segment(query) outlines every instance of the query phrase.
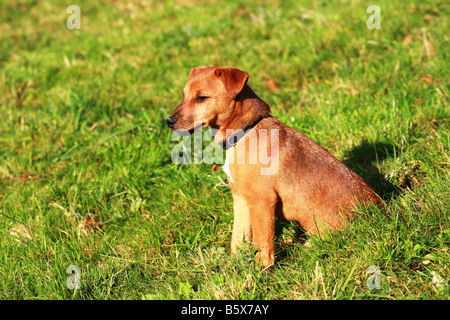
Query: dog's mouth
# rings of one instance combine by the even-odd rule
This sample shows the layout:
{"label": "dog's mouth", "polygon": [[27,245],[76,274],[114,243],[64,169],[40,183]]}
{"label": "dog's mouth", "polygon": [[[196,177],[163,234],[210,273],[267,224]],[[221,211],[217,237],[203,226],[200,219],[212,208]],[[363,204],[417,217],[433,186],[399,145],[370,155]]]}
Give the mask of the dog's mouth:
{"label": "dog's mouth", "polygon": [[171,129],[181,136],[187,136],[192,134],[197,131],[201,131],[201,129],[205,128],[208,124],[205,122],[201,122],[196,125],[191,129],[182,129],[184,128],[177,129]]}
{"label": "dog's mouth", "polygon": [[189,134],[193,134],[195,131],[199,131],[203,129],[205,127],[205,123],[203,122],[200,123],[195,126],[195,127],[190,130],[188,130],[189,132]]}
{"label": "dog's mouth", "polygon": [[198,124],[193,128],[194,129],[189,130],[189,134],[193,134],[194,132],[199,131],[207,126],[207,123],[203,122],[202,122]]}

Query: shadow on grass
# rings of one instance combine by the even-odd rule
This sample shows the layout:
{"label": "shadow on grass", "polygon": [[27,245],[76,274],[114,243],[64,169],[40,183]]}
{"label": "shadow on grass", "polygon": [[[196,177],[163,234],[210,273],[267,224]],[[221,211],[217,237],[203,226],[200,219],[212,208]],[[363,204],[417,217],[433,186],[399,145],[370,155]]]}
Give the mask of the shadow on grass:
{"label": "shadow on grass", "polygon": [[395,187],[382,172],[380,172],[374,163],[381,162],[388,158],[392,158],[398,155],[399,150],[396,145],[380,142],[370,143],[364,139],[363,139],[359,145],[355,146],[348,150],[344,151],[344,158],[342,162],[358,174],[370,185],[374,188],[384,201],[387,201],[398,196],[401,190]]}
{"label": "shadow on grass", "polygon": [[[371,143],[363,139],[359,145],[355,146],[348,150],[344,151],[344,159],[341,161],[363,178],[367,183],[373,187],[383,200],[387,202],[393,198],[399,196],[403,188],[399,188],[393,185],[388,179],[374,164],[379,163],[387,159],[397,157],[399,152],[398,147],[392,144],[379,142]],[[275,228],[276,240],[276,253],[278,262],[284,260],[289,254],[290,249],[295,246],[304,244],[308,239],[308,235],[304,229],[298,223],[292,222],[281,221],[277,219]],[[286,229],[290,229],[290,233],[292,233],[292,238],[287,241],[282,239],[282,235]],[[407,184],[403,187],[409,187]]]}

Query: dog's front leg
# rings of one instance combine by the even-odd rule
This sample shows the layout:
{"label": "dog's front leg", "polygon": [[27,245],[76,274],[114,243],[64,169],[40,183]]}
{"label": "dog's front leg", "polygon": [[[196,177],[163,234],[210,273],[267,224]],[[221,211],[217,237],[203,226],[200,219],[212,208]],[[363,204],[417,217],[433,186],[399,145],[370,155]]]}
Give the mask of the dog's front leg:
{"label": "dog's front leg", "polygon": [[256,257],[256,268],[260,265],[263,267],[267,267],[274,264],[274,248],[275,226],[275,215],[276,201],[265,199],[259,199],[258,201],[251,204],[250,208],[250,219],[252,228],[253,242],[255,249],[259,250]]}
{"label": "dog's front leg", "polygon": [[247,242],[247,248],[249,248],[251,243],[252,232],[251,228],[249,211],[249,207],[245,199],[238,195],[233,194],[234,204],[234,216],[233,231],[231,245],[231,254],[235,255],[240,247],[242,246],[243,242]]}

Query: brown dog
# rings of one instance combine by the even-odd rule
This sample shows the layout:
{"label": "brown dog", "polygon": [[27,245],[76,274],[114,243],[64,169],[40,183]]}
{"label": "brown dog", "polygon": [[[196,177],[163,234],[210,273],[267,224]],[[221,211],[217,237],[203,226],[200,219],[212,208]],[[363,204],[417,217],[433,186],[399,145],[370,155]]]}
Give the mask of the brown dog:
{"label": "brown dog", "polygon": [[223,168],[227,175],[234,201],[234,220],[231,250],[233,255],[245,240],[248,244],[252,240],[255,248],[259,250],[257,260],[265,267],[272,265],[274,261],[274,233],[275,217],[298,221],[302,227],[314,234],[329,230],[337,230],[343,226],[346,218],[350,217],[352,213],[351,209],[360,203],[380,202],[380,198],[364,180],[320,146],[303,134],[289,127],[270,115],[270,107],[257,96],[247,84],[248,73],[229,67],[200,67],[192,69],[187,83],[183,91],[184,96],[182,102],[166,121],[171,130],[182,129],[192,131],[196,128],[210,126],[218,130],[214,137],[214,141],[226,149],[226,161]]}

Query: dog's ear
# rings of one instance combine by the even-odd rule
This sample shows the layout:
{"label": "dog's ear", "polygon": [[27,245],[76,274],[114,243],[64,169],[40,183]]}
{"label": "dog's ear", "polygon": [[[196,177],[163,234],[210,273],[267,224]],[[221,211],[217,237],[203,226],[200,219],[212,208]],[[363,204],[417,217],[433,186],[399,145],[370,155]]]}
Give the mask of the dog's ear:
{"label": "dog's ear", "polygon": [[247,72],[232,68],[218,68],[214,71],[215,75],[221,79],[224,85],[228,95],[231,99],[235,99],[238,94],[240,93],[247,81],[249,76]]}

